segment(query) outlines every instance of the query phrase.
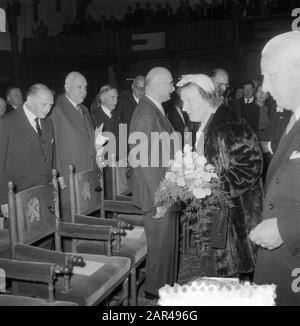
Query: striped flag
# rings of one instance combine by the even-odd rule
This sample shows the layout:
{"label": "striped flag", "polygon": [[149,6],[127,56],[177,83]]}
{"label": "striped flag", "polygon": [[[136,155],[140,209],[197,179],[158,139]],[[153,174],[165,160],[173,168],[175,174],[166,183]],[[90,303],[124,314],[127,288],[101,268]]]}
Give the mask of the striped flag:
{"label": "striped flag", "polygon": [[154,33],[133,34],[132,35],[132,51],[140,51],[155,50],[164,49],[165,47],[165,32],[158,32]]}

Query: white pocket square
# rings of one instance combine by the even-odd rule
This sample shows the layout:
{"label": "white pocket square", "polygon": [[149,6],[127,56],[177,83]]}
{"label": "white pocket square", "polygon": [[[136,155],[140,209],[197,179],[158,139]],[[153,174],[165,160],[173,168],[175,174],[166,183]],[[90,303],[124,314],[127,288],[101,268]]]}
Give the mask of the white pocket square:
{"label": "white pocket square", "polygon": [[298,151],[294,151],[290,157],[289,159],[291,160],[295,159],[299,159],[300,157],[300,152]]}
{"label": "white pocket square", "polygon": [[54,138],[52,138],[50,143],[52,143],[50,144],[54,143]]}

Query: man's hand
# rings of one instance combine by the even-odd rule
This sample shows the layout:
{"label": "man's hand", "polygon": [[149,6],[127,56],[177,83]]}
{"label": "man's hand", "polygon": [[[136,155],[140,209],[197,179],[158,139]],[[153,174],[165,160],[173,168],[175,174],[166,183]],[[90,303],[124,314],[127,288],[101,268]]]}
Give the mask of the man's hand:
{"label": "man's hand", "polygon": [[1,205],[1,209],[2,213],[5,218],[8,218],[8,204],[3,204],[5,205]]}
{"label": "man's hand", "polygon": [[259,224],[250,232],[249,236],[252,241],[258,245],[259,245],[264,248],[271,250],[277,248],[283,244],[283,240],[282,239],[279,232],[277,222],[277,218],[273,218],[265,220]]}
{"label": "man's hand", "polygon": [[161,207],[156,207],[156,214],[152,217],[155,219],[159,219],[165,215],[168,210],[168,207],[166,206],[159,206]]}

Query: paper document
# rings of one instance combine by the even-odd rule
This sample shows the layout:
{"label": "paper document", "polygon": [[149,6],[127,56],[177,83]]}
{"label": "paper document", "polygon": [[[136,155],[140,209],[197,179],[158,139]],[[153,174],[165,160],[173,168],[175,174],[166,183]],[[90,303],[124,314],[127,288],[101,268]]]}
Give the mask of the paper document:
{"label": "paper document", "polygon": [[93,261],[89,261],[85,260],[85,266],[83,267],[75,266],[73,269],[73,273],[76,274],[84,275],[89,276],[93,274],[97,271],[103,266],[104,266],[104,263],[95,262]]}

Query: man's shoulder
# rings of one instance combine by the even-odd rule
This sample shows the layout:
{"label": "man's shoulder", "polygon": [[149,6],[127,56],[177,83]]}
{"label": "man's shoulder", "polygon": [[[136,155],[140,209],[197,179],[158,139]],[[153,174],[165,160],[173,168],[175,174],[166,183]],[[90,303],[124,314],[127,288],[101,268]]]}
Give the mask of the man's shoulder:
{"label": "man's shoulder", "polygon": [[1,121],[5,124],[14,124],[19,123],[19,118],[23,115],[24,115],[23,107],[21,107],[19,108],[4,114],[5,115],[1,116]]}

